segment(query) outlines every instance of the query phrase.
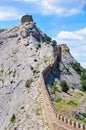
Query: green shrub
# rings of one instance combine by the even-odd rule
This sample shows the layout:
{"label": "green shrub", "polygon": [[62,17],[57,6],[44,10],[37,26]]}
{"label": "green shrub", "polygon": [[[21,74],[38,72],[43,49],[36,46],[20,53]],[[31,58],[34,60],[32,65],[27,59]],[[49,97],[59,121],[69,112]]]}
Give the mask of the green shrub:
{"label": "green shrub", "polygon": [[78,104],[74,101],[72,100],[71,100],[66,104],[70,105],[74,105],[73,106]]}
{"label": "green shrub", "polygon": [[53,87],[54,91],[57,91],[57,86],[54,85]]}
{"label": "green shrub", "polygon": [[4,86],[4,79],[2,79],[2,83]]}
{"label": "green shrub", "polygon": [[69,88],[66,81],[64,79],[63,82],[62,80],[60,84],[62,88],[63,93],[64,92],[66,92],[70,89]]}
{"label": "green shrub", "polygon": [[39,42],[38,47],[39,48],[41,48],[41,44]]}
{"label": "green shrub", "polygon": [[86,92],[86,80],[82,80],[81,84],[84,91],[85,90]]}
{"label": "green shrub", "polygon": [[62,98],[59,97],[55,99],[55,101],[56,103],[61,102]]}
{"label": "green shrub", "polygon": [[80,76],[82,71],[81,68],[80,63],[77,62],[73,64],[73,68]]}
{"label": "green shrub", "polygon": [[51,90],[51,94],[55,94],[55,93],[54,89],[52,92]]}
{"label": "green shrub", "polygon": [[82,113],[83,117],[86,118],[86,113]]}
{"label": "green shrub", "polygon": [[0,72],[1,75],[4,71],[4,69],[1,69]]}
{"label": "green shrub", "polygon": [[80,122],[86,125],[86,119],[85,119]]}
{"label": "green shrub", "polygon": [[71,88],[72,89],[74,90],[75,89],[72,85]]}
{"label": "green shrub", "polygon": [[86,79],[86,74],[84,72],[81,76],[81,79],[84,80]]}
{"label": "green shrub", "polygon": [[28,79],[25,84],[25,87],[29,88],[31,84],[33,81],[32,79]]}
{"label": "green shrub", "polygon": [[41,108],[38,108],[36,111],[36,115],[39,116],[41,115]]}
{"label": "green shrub", "polygon": [[52,46],[56,46],[57,44],[56,40],[53,40],[52,42]]}
{"label": "green shrub", "polygon": [[15,114],[13,114],[10,120],[11,123],[14,123],[16,118]]}

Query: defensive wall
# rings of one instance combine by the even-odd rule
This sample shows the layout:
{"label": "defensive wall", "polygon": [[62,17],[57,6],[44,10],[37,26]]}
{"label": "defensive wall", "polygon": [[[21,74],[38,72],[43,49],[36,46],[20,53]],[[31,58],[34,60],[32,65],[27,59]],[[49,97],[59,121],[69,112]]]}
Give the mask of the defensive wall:
{"label": "defensive wall", "polygon": [[[60,59],[61,57],[61,51],[62,51],[60,47],[57,48],[59,49],[53,48],[58,51],[57,52],[56,54],[55,52],[56,56],[55,54],[55,59],[54,63],[49,65],[50,66],[47,66],[45,70],[42,72],[40,81],[40,85],[43,95],[43,103],[45,110],[45,111],[47,118],[49,124],[50,130],[86,130],[86,125],[82,124],[81,124],[78,122],[76,122],[65,117],[57,113],[51,100],[50,96],[48,92],[47,86],[45,84],[45,80],[52,71],[54,71],[56,66],[56,63],[60,61],[58,60],[62,60]],[[60,57],[59,55],[60,53]]]}

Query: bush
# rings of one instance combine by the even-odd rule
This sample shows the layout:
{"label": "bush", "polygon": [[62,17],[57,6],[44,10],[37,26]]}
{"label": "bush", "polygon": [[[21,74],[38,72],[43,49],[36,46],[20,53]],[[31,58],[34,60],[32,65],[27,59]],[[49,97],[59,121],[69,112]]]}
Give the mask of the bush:
{"label": "bush", "polygon": [[14,123],[16,118],[15,114],[13,114],[10,120],[11,123]]}
{"label": "bush", "polygon": [[25,84],[25,87],[29,88],[31,84],[33,81],[32,79],[28,79]]}
{"label": "bush", "polygon": [[52,42],[52,46],[56,46],[57,44],[57,43],[54,39]]}
{"label": "bush", "polygon": [[74,90],[75,89],[72,85],[71,88],[72,89]]}
{"label": "bush", "polygon": [[73,64],[73,68],[80,76],[82,71],[81,68],[80,63],[77,62]]}
{"label": "bush", "polygon": [[63,82],[62,80],[60,84],[62,88],[63,93],[64,92],[66,92],[70,89],[69,88],[66,81],[64,79]]}
{"label": "bush", "polygon": [[39,48],[41,48],[41,44],[39,42],[38,47]]}
{"label": "bush", "polygon": [[62,98],[59,97],[55,99],[55,101],[56,103],[61,102]]}
{"label": "bush", "polygon": [[4,86],[4,79],[2,79],[2,83]]}
{"label": "bush", "polygon": [[82,87],[86,92],[86,80],[82,80],[81,85],[82,83]]}
{"label": "bush", "polygon": [[81,76],[81,79],[84,80],[86,79],[86,74],[84,72]]}
{"label": "bush", "polygon": [[86,118],[86,113],[82,113],[83,117]]}
{"label": "bush", "polygon": [[51,94],[55,94],[55,93],[54,89],[52,92],[51,90]]}
{"label": "bush", "polygon": [[74,105],[73,106],[78,104],[74,101],[72,100],[71,100],[66,104],[70,105]]}

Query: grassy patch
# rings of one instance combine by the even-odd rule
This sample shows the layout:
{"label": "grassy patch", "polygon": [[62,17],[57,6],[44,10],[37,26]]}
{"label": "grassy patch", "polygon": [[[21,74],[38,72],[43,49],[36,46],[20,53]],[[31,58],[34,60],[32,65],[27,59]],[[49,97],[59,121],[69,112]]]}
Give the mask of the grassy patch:
{"label": "grassy patch", "polygon": [[86,124],[86,119],[85,119],[81,121],[81,123]]}
{"label": "grassy patch", "polygon": [[59,97],[55,99],[55,101],[56,103],[61,102],[62,98]]}
{"label": "grassy patch", "polygon": [[73,101],[73,100],[68,101],[67,99],[61,99],[59,102],[58,99],[56,103],[54,99],[54,103],[53,101],[55,108],[57,112],[57,113],[61,114],[65,114],[69,112],[73,111],[78,103],[77,101]]}
{"label": "grassy patch", "polygon": [[32,82],[33,82],[32,78],[30,79],[28,79],[25,84],[25,87],[29,88]]}
{"label": "grassy patch", "polygon": [[73,90],[75,89],[73,86],[69,87]]}
{"label": "grassy patch", "polygon": [[1,75],[4,71],[4,69],[1,69],[0,72]]}
{"label": "grassy patch", "polygon": [[76,98],[81,98],[83,95],[83,93],[77,92],[76,94],[75,92],[73,96]]}
{"label": "grassy patch", "polygon": [[41,115],[41,108],[38,108],[36,111],[36,115],[39,116]]}
{"label": "grassy patch", "polygon": [[73,100],[71,100],[66,104],[70,105],[74,105],[73,106],[77,105],[77,102]]}
{"label": "grassy patch", "polygon": [[83,117],[86,118],[86,113],[82,113]]}

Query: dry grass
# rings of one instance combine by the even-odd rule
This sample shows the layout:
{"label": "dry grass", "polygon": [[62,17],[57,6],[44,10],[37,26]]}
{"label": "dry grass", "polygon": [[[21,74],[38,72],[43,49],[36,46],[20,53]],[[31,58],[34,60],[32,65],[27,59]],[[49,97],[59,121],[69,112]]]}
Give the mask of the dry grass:
{"label": "dry grass", "polygon": [[73,90],[72,94],[72,96],[70,92],[67,92],[71,95],[68,97],[61,98],[63,99],[59,102],[54,102],[56,101],[53,102],[56,110],[57,112],[58,113],[63,115],[68,113],[74,111],[74,109],[75,109],[81,105],[82,104],[86,102],[86,93],[84,92]]}

